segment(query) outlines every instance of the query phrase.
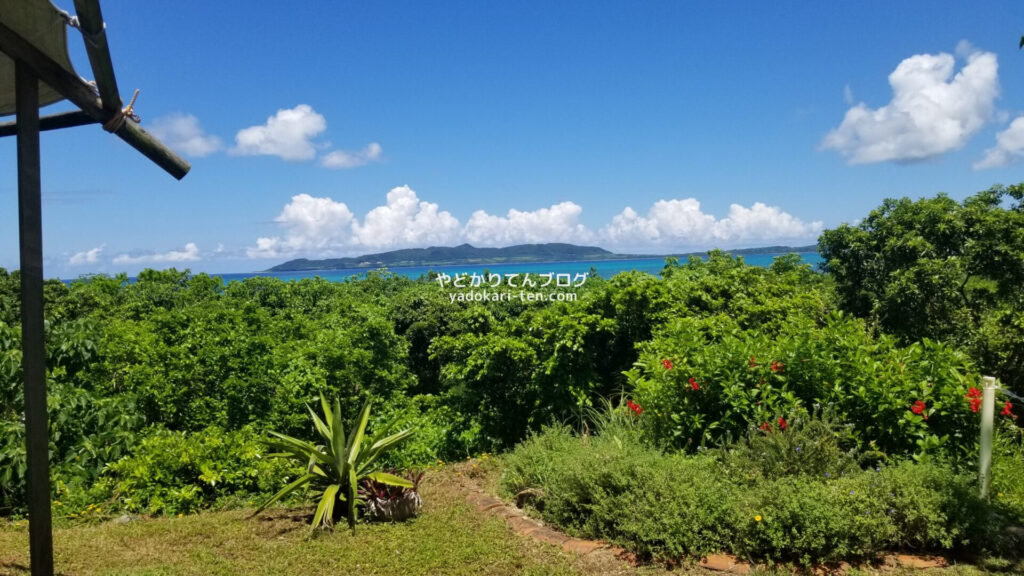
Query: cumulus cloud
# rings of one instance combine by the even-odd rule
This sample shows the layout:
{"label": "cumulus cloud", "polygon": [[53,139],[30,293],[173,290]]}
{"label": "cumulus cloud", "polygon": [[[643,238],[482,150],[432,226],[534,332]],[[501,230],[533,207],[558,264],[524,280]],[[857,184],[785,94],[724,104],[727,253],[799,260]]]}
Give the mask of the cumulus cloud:
{"label": "cumulus cloud", "polygon": [[320,252],[348,244],[351,237],[351,225],[354,219],[354,215],[344,202],[336,202],[330,198],[316,198],[304,193],[293,197],[274,220],[286,230],[285,237],[258,237],[256,247],[247,249],[247,255],[251,258],[270,258],[291,254],[299,251]]}
{"label": "cumulus cloud", "polygon": [[628,206],[601,230],[601,236],[610,246],[636,248],[657,248],[678,250],[711,246],[736,246],[745,244],[811,240],[821,232],[823,225],[820,221],[806,223],[776,207],[757,202],[748,208],[732,203],[727,217],[719,219],[702,211],[700,202],[693,198],[661,200],[654,203],[644,217]]}
{"label": "cumulus cloud", "polygon": [[316,155],[316,146],[311,140],[326,130],[326,120],[309,105],[301,104],[294,108],[279,110],[262,125],[249,127],[239,131],[235,137],[235,145],[229,152],[236,155],[268,155],[277,156],[287,161],[297,161],[312,160]]}
{"label": "cumulus cloud", "polygon": [[220,138],[205,133],[196,117],[190,114],[173,114],[155,119],[149,129],[152,134],[161,140],[172,149],[192,157],[203,157],[222,149],[223,144]]}
{"label": "cumulus cloud", "polygon": [[249,258],[274,258],[303,256],[313,258],[366,253],[379,250],[437,245],[454,245],[465,241],[478,246],[505,246],[517,244],[559,242],[600,244],[615,249],[676,251],[701,248],[812,241],[824,228],[820,221],[806,222],[776,207],[757,202],[749,207],[733,204],[723,219],[704,212],[695,198],[659,200],[643,216],[628,206],[597,233],[579,222],[583,207],[569,201],[530,211],[511,209],[504,215],[493,215],[478,209],[463,226],[457,218],[434,203],[423,201],[409,186],[399,186],[389,191],[384,205],[375,207],[359,219],[344,202],[301,194],[292,197],[275,221],[283,230],[280,235],[261,237],[246,251]]}
{"label": "cumulus cloud", "polygon": [[293,255],[299,252],[322,255],[350,253],[356,250],[404,247],[452,243],[460,238],[460,223],[449,212],[440,210],[437,204],[419,200],[415,191],[407,186],[392,188],[387,195],[386,204],[371,209],[360,222],[345,203],[328,198],[316,198],[304,193],[294,196],[275,221],[285,229],[283,236],[262,237],[257,239],[256,246],[247,249],[249,258],[269,258]]}
{"label": "cumulus cloud", "polygon": [[190,242],[185,245],[184,250],[173,250],[168,252],[138,255],[120,254],[113,259],[114,264],[166,263],[171,263],[195,261],[200,260],[200,252],[196,244]]}
{"label": "cumulus cloud", "polygon": [[460,226],[458,220],[446,211],[440,211],[438,204],[419,200],[415,192],[407,186],[392,188],[387,197],[386,204],[375,208],[368,212],[362,223],[357,222],[353,223],[354,243],[363,246],[377,248],[382,247],[423,245],[448,243],[457,240]]}
{"label": "cumulus cloud", "polygon": [[978,51],[963,41],[956,49],[967,63],[954,75],[956,59],[949,53],[914,55],[902,61],[888,77],[893,93],[892,101],[875,110],[860,102],[848,110],[841,124],[826,135],[821,144],[822,149],[835,149],[852,164],[889,161],[904,163],[928,159],[961,147],[993,117],[995,99],[999,92],[997,59],[994,53]]}
{"label": "cumulus cloud", "polygon": [[469,242],[486,246],[500,246],[527,243],[562,242],[579,242],[592,240],[592,234],[581,224],[577,222],[583,208],[572,202],[566,201],[551,206],[532,211],[523,211],[512,209],[504,216],[491,215],[480,209],[473,213],[465,228],[465,237]]}
{"label": "cumulus cloud", "polygon": [[378,143],[372,142],[361,150],[353,152],[341,150],[336,150],[323,155],[320,162],[322,166],[333,169],[346,169],[358,167],[370,163],[380,161],[382,154],[382,146]]}
{"label": "cumulus cloud", "polygon": [[999,167],[1017,163],[1024,161],[1024,115],[1015,119],[1007,129],[1000,132],[996,135],[996,146],[988,149],[981,160],[973,164],[973,169],[978,170]]}
{"label": "cumulus cloud", "polygon": [[86,251],[75,253],[69,260],[69,265],[78,265],[89,264],[98,262],[99,257],[105,246],[99,246]]}

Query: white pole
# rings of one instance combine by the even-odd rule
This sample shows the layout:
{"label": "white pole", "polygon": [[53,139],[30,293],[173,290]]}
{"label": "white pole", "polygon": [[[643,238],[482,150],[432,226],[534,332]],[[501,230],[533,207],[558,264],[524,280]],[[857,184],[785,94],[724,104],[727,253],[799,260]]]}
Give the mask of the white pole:
{"label": "white pole", "polygon": [[983,378],[983,385],[981,411],[981,432],[980,436],[979,475],[980,497],[987,500],[990,482],[993,434],[993,426],[995,403],[996,378],[987,376]]}

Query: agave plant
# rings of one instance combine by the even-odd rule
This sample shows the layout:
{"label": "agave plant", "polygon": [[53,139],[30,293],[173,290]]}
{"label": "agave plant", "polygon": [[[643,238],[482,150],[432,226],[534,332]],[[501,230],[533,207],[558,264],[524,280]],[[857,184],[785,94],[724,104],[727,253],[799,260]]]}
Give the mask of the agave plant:
{"label": "agave plant", "polygon": [[[341,502],[350,528],[355,530],[356,508],[359,498],[357,491],[361,480],[368,479],[379,484],[412,488],[413,483],[396,475],[373,469],[381,454],[413,434],[412,428],[384,437],[364,438],[370,410],[370,401],[364,405],[351,434],[346,437],[342,421],[340,402],[336,398],[332,407],[321,393],[320,399],[324,418],[319,417],[312,408],[307,406],[316,429],[324,444],[315,444],[274,432],[269,433],[274,437],[267,444],[278,451],[271,456],[288,458],[307,466],[304,474],[287,485],[261,505],[253,515],[259,513],[275,502],[300,489],[310,487],[320,492],[319,502],[311,524],[313,528],[320,526],[330,529],[334,524],[336,503]],[[364,443],[370,446],[364,449]]]}

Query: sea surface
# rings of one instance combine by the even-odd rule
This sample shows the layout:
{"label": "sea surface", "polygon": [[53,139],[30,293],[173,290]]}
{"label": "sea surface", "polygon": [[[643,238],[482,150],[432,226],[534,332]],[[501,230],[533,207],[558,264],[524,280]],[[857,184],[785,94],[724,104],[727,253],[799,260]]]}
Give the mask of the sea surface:
{"label": "sea surface", "polygon": [[[588,273],[593,267],[602,278],[608,278],[620,272],[634,270],[658,276],[665,263],[664,258],[653,257],[618,260],[544,262],[401,267],[388,268],[389,272],[415,279],[432,271],[452,276],[475,273],[480,274],[486,271],[495,274],[567,274]],[[367,267],[356,269],[316,270],[293,272],[263,272],[216,274],[226,282],[255,277],[269,277],[290,280],[318,277],[331,281],[339,282],[357,276],[366,275]],[[778,254],[743,255],[746,264],[768,267]],[[798,254],[816,270],[823,259],[817,252]]]}

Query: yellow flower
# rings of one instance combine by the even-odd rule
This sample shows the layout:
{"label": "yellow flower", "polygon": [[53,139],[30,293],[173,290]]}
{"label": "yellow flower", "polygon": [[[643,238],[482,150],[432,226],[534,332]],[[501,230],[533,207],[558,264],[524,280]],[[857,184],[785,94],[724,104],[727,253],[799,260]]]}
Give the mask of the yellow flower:
{"label": "yellow flower", "polygon": [[180,513],[176,516],[179,518],[183,517],[183,513]]}
{"label": "yellow flower", "polygon": [[762,516],[760,515],[756,515],[755,514],[754,519],[757,522],[761,522],[762,520]]}

